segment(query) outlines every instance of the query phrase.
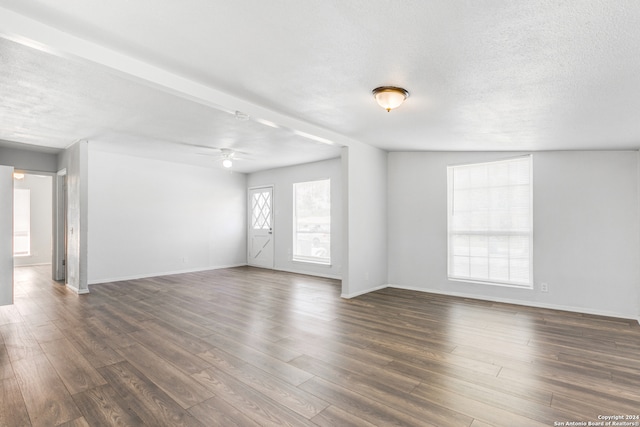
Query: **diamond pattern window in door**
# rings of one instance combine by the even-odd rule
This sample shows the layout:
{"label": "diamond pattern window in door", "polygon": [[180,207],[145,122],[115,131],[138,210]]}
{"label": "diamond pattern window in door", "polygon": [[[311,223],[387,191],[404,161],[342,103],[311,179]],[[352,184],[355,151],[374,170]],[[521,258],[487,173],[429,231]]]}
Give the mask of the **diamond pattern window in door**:
{"label": "diamond pattern window in door", "polygon": [[270,192],[266,191],[265,192],[255,193],[253,194],[252,205],[252,229],[271,229],[271,201]]}

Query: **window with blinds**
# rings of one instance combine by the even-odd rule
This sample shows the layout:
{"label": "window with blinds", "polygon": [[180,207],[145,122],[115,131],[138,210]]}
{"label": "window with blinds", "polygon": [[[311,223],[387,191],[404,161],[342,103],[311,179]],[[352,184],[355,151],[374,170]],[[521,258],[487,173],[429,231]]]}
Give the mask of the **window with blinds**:
{"label": "window with blinds", "polygon": [[297,183],[293,183],[293,260],[295,261],[325,264],[329,265],[331,261],[330,249],[331,245],[331,212],[330,179]]}
{"label": "window with blinds", "polygon": [[532,163],[531,155],[499,161],[451,166],[447,168],[448,178],[448,279],[529,288],[533,288],[532,267]]}

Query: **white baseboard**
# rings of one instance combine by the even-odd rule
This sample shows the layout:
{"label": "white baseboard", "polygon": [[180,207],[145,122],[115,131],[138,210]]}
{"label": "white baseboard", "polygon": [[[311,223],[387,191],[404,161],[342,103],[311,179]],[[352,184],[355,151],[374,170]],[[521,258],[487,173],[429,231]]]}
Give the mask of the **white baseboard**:
{"label": "white baseboard", "polygon": [[[539,308],[566,311],[578,313],[626,319],[633,319],[633,316],[626,315],[619,313],[604,310],[586,309],[588,308],[552,304],[535,301],[526,301],[495,297],[487,297],[459,292],[448,292],[440,290],[429,289],[401,286],[390,284],[387,286],[392,288],[415,291],[473,299],[485,301],[503,303]],[[640,319],[637,320],[640,324]]]}
{"label": "white baseboard", "polygon": [[89,289],[80,289],[74,286],[67,283],[67,284],[64,285],[70,290],[79,295],[86,294],[90,293]]}
{"label": "white baseboard", "polygon": [[122,281],[142,279],[163,276],[179,274],[191,273],[214,270],[246,266],[246,263],[242,263],[238,264],[234,264],[218,266],[212,266],[190,269],[169,271],[126,276],[119,276],[108,278],[90,280],[89,285],[93,285],[116,282]]}
{"label": "white baseboard", "polygon": [[353,293],[346,294],[342,293],[341,298],[349,299],[365,294],[372,292],[390,287],[391,287],[391,285],[385,284],[376,287],[360,291]]}
{"label": "white baseboard", "polygon": [[24,267],[33,267],[40,266],[51,265],[51,262],[33,263],[32,265],[31,263],[27,264],[16,264],[14,261],[14,266],[15,268]]}

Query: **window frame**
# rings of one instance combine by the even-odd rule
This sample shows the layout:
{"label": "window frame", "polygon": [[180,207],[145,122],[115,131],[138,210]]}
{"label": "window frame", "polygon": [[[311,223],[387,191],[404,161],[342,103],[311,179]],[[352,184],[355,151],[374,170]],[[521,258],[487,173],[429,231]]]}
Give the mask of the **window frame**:
{"label": "window frame", "polygon": [[[331,223],[332,219],[331,214],[331,178],[322,178],[306,181],[294,182],[292,185],[292,249],[291,256],[293,262],[298,262],[310,264],[316,264],[328,266],[332,266],[331,235]],[[297,197],[296,186],[306,184],[317,183],[319,182],[326,182],[327,184],[329,209],[329,221],[328,225],[329,231],[321,234],[328,234],[329,257],[319,257],[297,254],[298,244],[298,232]]]}
{"label": "window frame", "polygon": [[[534,264],[533,243],[534,232],[533,225],[533,215],[534,211],[533,200],[533,155],[528,155],[512,157],[489,161],[464,163],[447,166],[447,276],[449,281],[472,283],[532,290],[534,286],[533,268]],[[454,186],[453,173],[455,168],[462,167],[503,164],[515,161],[522,161],[525,158],[528,162],[529,171],[528,181],[529,205],[527,227],[529,231],[492,231],[489,227],[481,231],[472,231],[468,229],[466,233],[458,232],[459,235],[483,235],[489,238],[495,236],[514,236],[523,235],[528,237],[528,278],[526,282],[511,280],[502,280],[491,278],[489,273],[487,279],[472,275],[470,270],[468,276],[462,276],[453,272],[454,257],[452,240],[457,230],[453,230],[454,198]],[[486,186],[476,188],[492,188],[488,183]],[[507,260],[512,259],[508,251]],[[488,253],[485,258],[491,259]],[[468,249],[471,251],[471,242]],[[510,187],[516,184],[509,184]]]}

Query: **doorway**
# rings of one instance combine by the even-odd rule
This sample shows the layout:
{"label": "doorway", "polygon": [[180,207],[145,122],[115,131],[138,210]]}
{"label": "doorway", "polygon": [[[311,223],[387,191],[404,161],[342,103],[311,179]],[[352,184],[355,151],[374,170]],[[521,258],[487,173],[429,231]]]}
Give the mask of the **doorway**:
{"label": "doorway", "polygon": [[54,178],[52,174],[40,172],[32,172],[17,170],[13,177],[13,255],[14,275],[13,288],[15,301],[21,298],[28,298],[32,295],[34,290],[31,285],[35,271],[51,270],[53,254],[53,222],[52,217],[54,202]]}
{"label": "doorway", "polygon": [[46,266],[52,264],[52,244],[53,228],[52,219],[53,197],[53,180],[51,174],[16,170],[12,167],[1,166],[0,195],[2,208],[0,214],[0,240],[2,244],[1,252],[0,285],[0,305],[13,304],[16,296],[16,285],[18,278],[15,273],[15,269],[27,266]]}
{"label": "doorway", "polygon": [[26,172],[14,174],[14,263],[14,267],[44,265],[50,265],[52,261],[52,247],[53,225],[52,217],[53,201],[53,179],[51,175]]}
{"label": "doorway", "polygon": [[249,188],[248,231],[248,264],[253,266],[273,269],[274,263],[273,192],[273,186],[268,187]]}

